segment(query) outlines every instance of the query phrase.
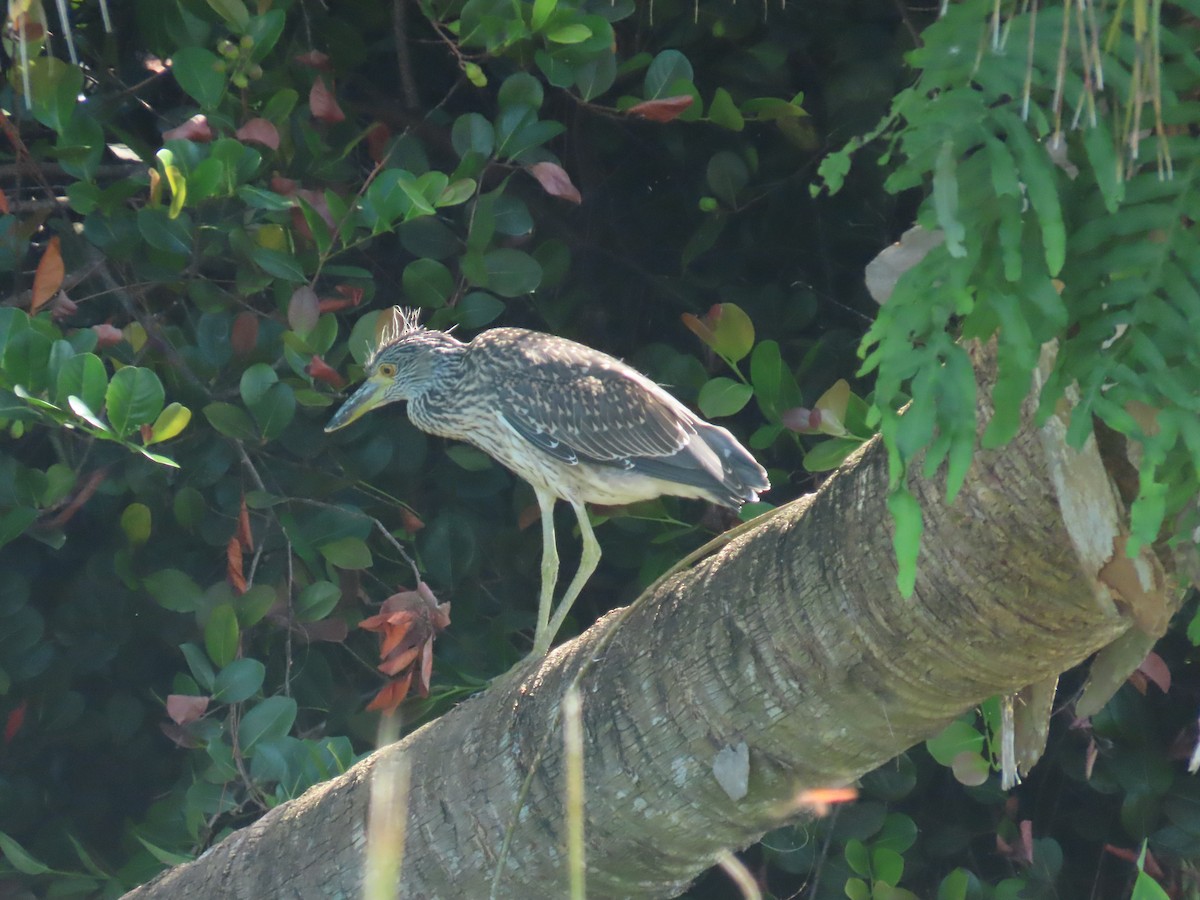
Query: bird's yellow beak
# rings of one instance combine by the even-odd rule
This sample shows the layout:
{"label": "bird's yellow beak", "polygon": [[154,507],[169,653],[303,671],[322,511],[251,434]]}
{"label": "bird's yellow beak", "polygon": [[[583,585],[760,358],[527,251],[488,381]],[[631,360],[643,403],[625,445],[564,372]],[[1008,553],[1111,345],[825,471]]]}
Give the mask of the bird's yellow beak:
{"label": "bird's yellow beak", "polygon": [[331,432],[347,426],[385,402],[387,382],[383,379],[372,377],[347,399],[330,420],[323,431]]}

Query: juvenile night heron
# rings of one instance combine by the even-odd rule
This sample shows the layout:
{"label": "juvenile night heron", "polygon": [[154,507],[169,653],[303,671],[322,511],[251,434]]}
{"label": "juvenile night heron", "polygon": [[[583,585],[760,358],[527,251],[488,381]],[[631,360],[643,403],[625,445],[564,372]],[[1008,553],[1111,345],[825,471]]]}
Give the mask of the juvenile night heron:
{"label": "juvenile night heron", "polygon": [[[543,545],[540,598],[533,653],[546,654],[569,609],[598,564],[601,552],[586,512],[585,502],[618,505],[669,495],[703,499],[735,509],[770,488],[766,472],[726,429],[704,422],[664,390],[619,360],[570,340],[517,328],[489,329],[465,344],[446,332],[421,328],[415,312],[397,309],[366,364],[364,384],[346,400],[324,429],[329,432],[346,426],[376,407],[406,399],[411,423],[426,433],[461,440],[478,447],[533,486],[541,514]],[[559,497],[572,504],[584,542],[579,567],[552,617],[550,612],[559,567],[552,508]]]}

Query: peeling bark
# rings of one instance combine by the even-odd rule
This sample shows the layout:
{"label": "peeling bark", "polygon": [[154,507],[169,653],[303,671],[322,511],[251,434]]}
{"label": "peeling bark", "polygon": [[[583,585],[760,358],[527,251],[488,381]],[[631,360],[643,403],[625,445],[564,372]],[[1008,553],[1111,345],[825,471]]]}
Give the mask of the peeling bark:
{"label": "peeling bark", "polygon": [[[369,778],[380,761],[406,753],[413,769],[400,897],[474,898],[497,897],[565,896],[562,745],[557,706],[567,684],[579,680],[585,732],[587,890],[590,897],[669,897],[679,892],[726,848],[743,846],[800,814],[796,799],[803,789],[847,784],[937,731],[955,716],[995,694],[1010,694],[1074,666],[1134,627],[1128,606],[1100,576],[1125,516],[1093,444],[1077,453],[1062,445],[1063,425],[1056,418],[1039,430],[1028,426],[1002,451],[979,452],[954,507],[945,506],[940,480],[911,479],[926,516],[916,592],[907,600],[896,593],[885,452],[877,441],[866,446],[816,493],[791,504],[626,610],[616,611],[537,665],[509,673],[486,692],[227,839],[195,862],[173,869],[127,896],[141,898],[358,896],[361,888]],[[740,754],[748,747],[749,771],[744,797],[712,770]],[[1165,580],[1147,576],[1138,589],[1166,601]],[[1139,563],[1148,572],[1162,569],[1147,553]]]}

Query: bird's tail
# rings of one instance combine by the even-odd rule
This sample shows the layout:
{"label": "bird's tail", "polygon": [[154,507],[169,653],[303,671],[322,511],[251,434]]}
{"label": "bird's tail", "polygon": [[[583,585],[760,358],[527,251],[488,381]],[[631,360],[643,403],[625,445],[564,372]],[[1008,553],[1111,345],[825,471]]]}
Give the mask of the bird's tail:
{"label": "bird's tail", "polygon": [[720,483],[720,491],[714,491],[713,499],[722,504],[736,509],[746,502],[758,501],[760,493],[771,489],[766,471],[729,431],[722,427],[701,422],[696,425],[699,436],[720,459],[723,473]]}

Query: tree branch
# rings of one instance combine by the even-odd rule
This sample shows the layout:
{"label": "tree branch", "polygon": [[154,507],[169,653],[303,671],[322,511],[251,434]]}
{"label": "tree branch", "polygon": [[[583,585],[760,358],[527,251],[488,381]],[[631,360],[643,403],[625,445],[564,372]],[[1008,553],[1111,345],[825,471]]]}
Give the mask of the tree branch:
{"label": "tree branch", "polygon": [[[147,898],[355,895],[363,879],[368,785],[375,767],[402,754],[413,767],[399,897],[486,897],[499,863],[496,897],[565,896],[567,885],[565,774],[558,711],[566,687],[579,683],[585,736],[587,891],[591,897],[672,897],[730,847],[740,847],[800,815],[802,790],[847,784],[937,731],[965,709],[1067,670],[1131,629],[1130,599],[1104,583],[1096,548],[1112,547],[1124,520],[1093,443],[1076,453],[1062,445],[1063,423],[1054,417],[1043,429],[1028,427],[1002,451],[979,452],[953,508],[945,506],[941,479],[910,479],[925,512],[923,547],[915,594],[905,599],[896,592],[886,453],[877,440],[867,445],[815,494],[800,499],[627,609],[611,614],[543,661],[509,673],[491,689],[233,835],[194,862],[170,871],[128,896]],[[745,742],[750,752],[744,790],[713,772],[719,756]],[[1169,607],[1173,601],[1156,559],[1146,553],[1142,591]],[[991,413],[981,405],[981,428]]]}

